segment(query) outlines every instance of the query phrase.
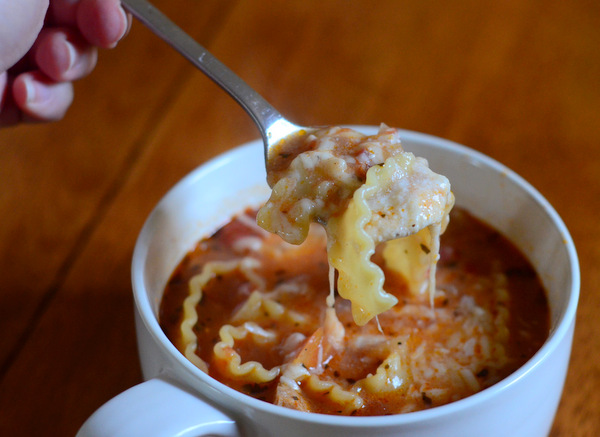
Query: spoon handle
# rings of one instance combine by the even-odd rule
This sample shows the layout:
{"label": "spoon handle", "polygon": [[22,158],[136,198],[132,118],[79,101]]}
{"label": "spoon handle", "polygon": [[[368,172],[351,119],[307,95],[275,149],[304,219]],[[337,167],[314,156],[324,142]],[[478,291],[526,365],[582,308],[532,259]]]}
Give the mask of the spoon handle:
{"label": "spoon handle", "polygon": [[146,0],[121,0],[122,6],[158,36],[170,45],[191,62],[236,100],[253,119],[259,129],[265,143],[265,153],[268,154],[268,147],[275,140],[282,138],[282,125],[284,125],[283,131],[293,131],[296,126],[286,121],[280,113],[274,108],[259,94],[197,42],[174,23],[159,10]]}

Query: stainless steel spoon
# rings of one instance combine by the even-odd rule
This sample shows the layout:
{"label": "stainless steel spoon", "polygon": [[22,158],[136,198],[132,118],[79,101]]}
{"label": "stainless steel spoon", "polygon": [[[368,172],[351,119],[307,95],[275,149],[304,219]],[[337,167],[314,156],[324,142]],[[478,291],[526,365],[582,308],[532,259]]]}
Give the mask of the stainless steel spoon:
{"label": "stainless steel spoon", "polygon": [[293,124],[287,120],[259,94],[191,37],[175,24],[160,11],[146,0],[121,0],[122,6],[157,35],[185,57],[235,99],[252,118],[259,129],[264,142],[265,161],[269,156],[269,151],[273,146],[286,137],[296,132],[304,130],[312,130]]}

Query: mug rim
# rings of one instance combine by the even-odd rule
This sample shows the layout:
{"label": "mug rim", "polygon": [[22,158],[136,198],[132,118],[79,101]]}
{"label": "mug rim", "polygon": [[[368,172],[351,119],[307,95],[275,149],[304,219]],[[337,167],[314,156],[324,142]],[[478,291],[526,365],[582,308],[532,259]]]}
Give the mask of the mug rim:
{"label": "mug rim", "polygon": [[[542,208],[562,237],[568,257],[571,276],[568,289],[568,300],[564,310],[556,322],[556,327],[549,334],[548,338],[541,347],[529,360],[508,376],[495,384],[465,398],[425,410],[385,416],[339,416],[295,410],[276,405],[247,396],[209,376],[194,365],[174,346],[160,327],[157,316],[153,309],[144,282],[143,269],[148,247],[144,244],[149,232],[151,218],[154,213],[173,192],[181,190],[192,184],[206,173],[211,172],[227,164],[246,149],[262,147],[262,139],[256,139],[235,147],[208,160],[180,179],[158,202],[146,220],[136,241],[132,259],[131,277],[135,304],[138,312],[147,330],[162,350],[172,358],[190,377],[202,381],[223,394],[247,406],[265,413],[300,421],[337,426],[366,427],[408,424],[437,420],[493,398],[497,392],[504,391],[538,367],[560,344],[575,321],[580,289],[580,273],[578,257],[573,240],[561,217],[543,195],[521,176],[498,161],[478,151],[458,143],[432,135],[404,129],[398,129],[401,139],[427,144],[434,147],[459,153],[512,179],[520,188]],[[352,125],[348,127],[361,131],[372,132],[377,126]]]}

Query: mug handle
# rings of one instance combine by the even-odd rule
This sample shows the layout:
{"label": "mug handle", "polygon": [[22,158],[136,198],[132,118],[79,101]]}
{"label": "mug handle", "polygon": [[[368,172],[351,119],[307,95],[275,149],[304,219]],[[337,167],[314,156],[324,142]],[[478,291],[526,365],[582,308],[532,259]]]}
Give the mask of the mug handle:
{"label": "mug handle", "polygon": [[164,379],[155,378],[135,386],[118,395],[99,408],[81,427],[76,437],[126,437],[167,436],[190,437],[210,436],[241,437],[235,421],[217,409],[191,393]]}

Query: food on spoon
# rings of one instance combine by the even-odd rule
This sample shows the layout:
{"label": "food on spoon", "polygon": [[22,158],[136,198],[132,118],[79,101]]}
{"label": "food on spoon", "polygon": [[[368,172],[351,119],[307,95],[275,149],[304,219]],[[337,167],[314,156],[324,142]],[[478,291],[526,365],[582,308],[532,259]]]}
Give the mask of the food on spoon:
{"label": "food on spoon", "polygon": [[[438,257],[440,236],[448,222],[448,214],[455,202],[448,179],[431,171],[426,160],[402,149],[398,130],[382,125],[377,134],[368,136],[349,128],[335,127],[300,133],[283,141],[270,152],[267,164],[268,181],[273,189],[271,197],[258,213],[257,220],[261,227],[280,236],[289,243],[300,244],[306,237],[310,224],[318,221],[327,229],[329,265],[338,272],[337,289],[340,295],[352,302],[355,322],[362,325],[396,304],[398,300],[383,289],[384,276],[380,268],[370,260],[377,245],[385,241],[408,237],[428,247],[428,277],[422,278],[423,269],[403,270],[420,286],[428,279],[430,296],[435,293],[435,264]],[[403,247],[412,243],[400,242]]]}

